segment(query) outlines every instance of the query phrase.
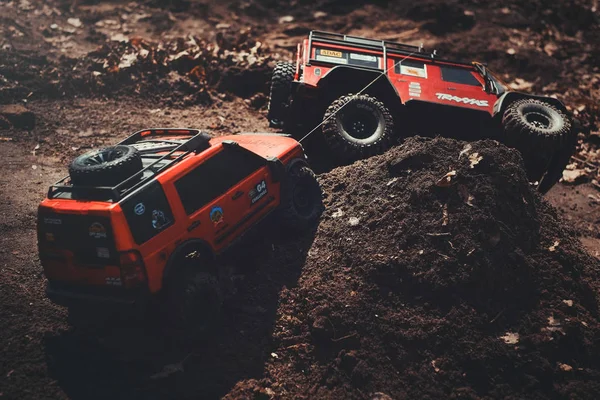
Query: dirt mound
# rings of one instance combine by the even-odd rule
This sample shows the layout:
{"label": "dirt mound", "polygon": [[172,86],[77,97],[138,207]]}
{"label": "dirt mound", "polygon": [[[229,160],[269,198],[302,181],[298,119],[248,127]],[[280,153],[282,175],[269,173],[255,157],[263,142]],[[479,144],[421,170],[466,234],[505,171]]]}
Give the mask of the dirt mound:
{"label": "dirt mound", "polygon": [[452,140],[415,138],[381,156],[339,168],[321,177],[329,209],[317,232],[297,286],[282,291],[273,338],[274,344],[264,379],[239,382],[229,397],[260,396],[291,398],[371,398],[380,391],[394,398],[468,398],[516,396],[533,398],[560,397],[575,393],[584,399],[600,392],[600,350],[594,345],[600,338],[598,313],[599,265],[586,254],[570,231],[559,222],[555,213],[528,185],[519,154],[491,140],[468,144]]}

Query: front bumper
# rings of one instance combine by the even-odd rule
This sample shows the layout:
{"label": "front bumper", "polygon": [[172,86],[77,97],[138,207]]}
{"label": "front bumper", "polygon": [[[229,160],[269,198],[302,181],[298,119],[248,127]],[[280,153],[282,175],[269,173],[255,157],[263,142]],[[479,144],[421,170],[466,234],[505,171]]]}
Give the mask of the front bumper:
{"label": "front bumper", "polygon": [[48,298],[54,303],[65,306],[78,305],[82,305],[85,303],[93,304],[120,305],[140,305],[145,304],[151,299],[151,294],[147,288],[137,289],[126,289],[118,287],[86,286],[54,281],[48,281],[46,292]]}

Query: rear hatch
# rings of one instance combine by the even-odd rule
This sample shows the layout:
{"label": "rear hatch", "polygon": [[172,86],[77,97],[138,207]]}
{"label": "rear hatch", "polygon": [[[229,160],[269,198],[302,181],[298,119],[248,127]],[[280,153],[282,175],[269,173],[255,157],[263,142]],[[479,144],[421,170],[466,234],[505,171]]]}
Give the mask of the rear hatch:
{"label": "rear hatch", "polygon": [[119,263],[119,253],[117,252],[111,220],[108,215],[102,215],[96,212],[73,210],[61,210],[57,212],[46,207],[40,206],[38,214],[38,242],[40,258],[45,274],[50,281],[59,281],[77,284],[92,285],[105,285],[121,286],[121,281]]}

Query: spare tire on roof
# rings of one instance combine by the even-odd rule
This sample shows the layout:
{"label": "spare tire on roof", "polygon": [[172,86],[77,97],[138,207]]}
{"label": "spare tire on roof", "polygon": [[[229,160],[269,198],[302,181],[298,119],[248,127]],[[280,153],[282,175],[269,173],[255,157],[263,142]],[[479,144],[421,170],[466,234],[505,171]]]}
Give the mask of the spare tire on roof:
{"label": "spare tire on roof", "polygon": [[124,145],[116,145],[88,152],[75,158],[69,166],[69,172],[72,184],[82,186],[114,186],[137,173],[142,169],[142,162],[140,153],[135,147]]}

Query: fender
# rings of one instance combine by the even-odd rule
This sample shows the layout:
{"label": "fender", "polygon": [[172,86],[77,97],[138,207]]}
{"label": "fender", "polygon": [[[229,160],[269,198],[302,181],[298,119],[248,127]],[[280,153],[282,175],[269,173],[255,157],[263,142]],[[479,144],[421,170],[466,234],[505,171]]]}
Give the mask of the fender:
{"label": "fender", "polygon": [[319,81],[317,85],[319,89],[327,90],[329,86],[338,84],[344,87],[345,93],[353,92],[358,92],[363,89],[368,85],[372,83],[366,93],[373,92],[377,93],[379,98],[386,103],[390,102],[390,105],[399,105],[403,104],[402,100],[397,90],[390,80],[387,74],[371,69],[352,66],[336,66],[327,72]]}
{"label": "fender", "polygon": [[544,101],[556,107],[560,110],[569,116],[569,113],[564,104],[560,101],[556,99],[551,97],[534,95],[529,94],[520,92],[514,92],[510,91],[501,95],[497,100],[494,105],[493,110],[493,116],[495,117],[498,115],[501,119],[502,114],[508,105],[514,101],[522,99],[527,98],[535,99]]}
{"label": "fender", "polygon": [[[215,257],[215,255],[208,243],[203,240],[199,239],[190,239],[178,245],[176,249],[172,253],[169,257],[163,272],[163,287],[170,277],[176,267],[176,263],[179,257],[185,254],[186,251],[198,250],[202,251],[204,257],[208,256],[208,259],[212,261]],[[215,270],[210,272],[216,272]]]}

